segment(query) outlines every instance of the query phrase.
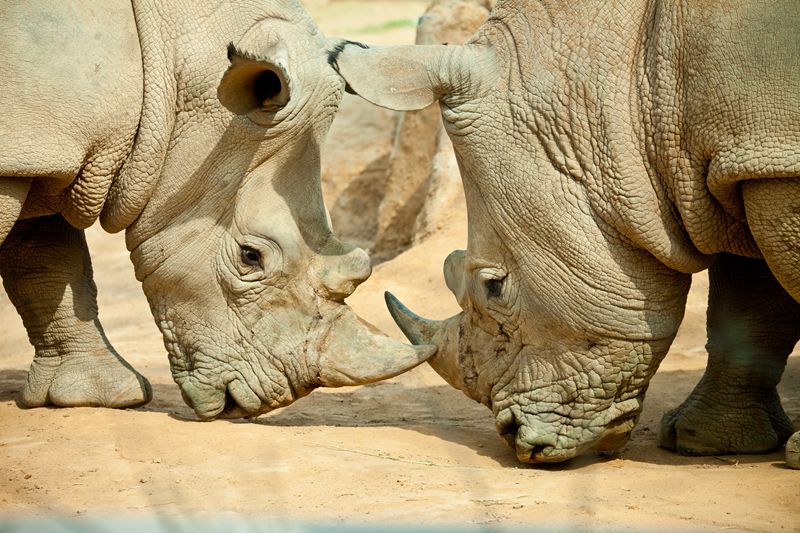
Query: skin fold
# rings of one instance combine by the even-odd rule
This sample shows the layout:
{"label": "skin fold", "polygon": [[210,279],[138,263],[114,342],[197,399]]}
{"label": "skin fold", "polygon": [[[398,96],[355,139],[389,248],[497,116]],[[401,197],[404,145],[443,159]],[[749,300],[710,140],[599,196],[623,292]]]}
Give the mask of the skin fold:
{"label": "skin fold", "polygon": [[87,2],[76,0],[55,3],[7,1],[0,10],[2,64],[0,128],[0,270],[7,293],[22,317],[36,352],[21,403],[30,407],[46,405],[126,407],[143,404],[151,398],[150,385],[110,346],[97,317],[96,292],[83,230],[98,219],[109,232],[125,230],[127,247],[169,354],[173,375],[185,398],[201,418],[252,416],[288,404],[317,387],[368,383],[401,373],[429,358],[435,348],[406,346],[379,334],[344,305],[344,300],[372,272],[366,252],[338,240],[331,232],[320,189],[320,148],[345,87],[327,59],[334,44],[322,35],[297,1]]}
{"label": "skin fold", "polygon": [[705,376],[687,400],[661,420],[660,445],[688,454],[761,453],[780,447],[793,431],[774,389],[798,337],[800,170],[800,34],[796,25],[798,4],[788,1],[722,3],[673,1],[591,2],[500,0],[486,23],[465,46],[371,47],[345,43],[334,64],[353,91],[377,105],[402,110],[418,109],[438,100],[462,172],[469,217],[468,250],[453,252],[444,265],[445,279],[464,311],[443,323],[424,320],[388,296],[389,309],[412,343],[435,343],[439,350],[429,363],[450,383],[494,411],[497,428],[524,462],[559,462],[589,450],[613,451],[624,445],[639,415],[649,381],[667,352],[682,319],[691,274],[710,267],[709,362]]}

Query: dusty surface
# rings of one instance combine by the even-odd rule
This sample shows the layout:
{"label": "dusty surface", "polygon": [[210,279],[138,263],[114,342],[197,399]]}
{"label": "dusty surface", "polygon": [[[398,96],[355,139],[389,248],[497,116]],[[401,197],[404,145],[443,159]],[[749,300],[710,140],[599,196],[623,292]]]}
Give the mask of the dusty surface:
{"label": "dusty surface", "polygon": [[[693,458],[680,457],[656,447],[657,423],[664,411],[680,402],[700,378],[705,363],[704,342],[705,277],[697,276],[681,334],[652,384],[642,417],[627,448],[613,459],[591,457],[558,467],[521,466],[495,432],[489,411],[449,387],[427,366],[385,383],[360,388],[318,391],[290,407],[252,421],[196,423],[172,381],[163,345],[129,262],[122,237],[106,235],[94,227],[88,233],[100,294],[101,317],[111,342],[153,383],[155,399],[145,408],[123,411],[95,409],[19,409],[14,402],[23,385],[32,353],[20,321],[3,292],[0,301],[0,516],[214,516],[230,513],[326,523],[471,524],[602,529],[800,531],[800,473],[782,468],[782,454]],[[457,212],[444,228],[416,247],[381,266],[350,300],[356,311],[392,335],[399,335],[383,306],[382,290],[390,289],[414,309],[432,318],[444,318],[458,309],[441,276],[441,262],[452,249],[463,247],[467,233],[463,212]],[[335,2],[317,7],[317,17],[325,31],[372,42],[412,42],[414,29],[406,23],[424,10],[425,2]],[[794,424],[800,427],[800,355],[792,356],[780,391]]]}

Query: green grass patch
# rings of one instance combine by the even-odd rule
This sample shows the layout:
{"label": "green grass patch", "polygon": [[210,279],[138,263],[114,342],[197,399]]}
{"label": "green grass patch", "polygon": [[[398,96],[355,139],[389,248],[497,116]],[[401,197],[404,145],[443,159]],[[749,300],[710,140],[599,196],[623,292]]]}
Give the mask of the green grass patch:
{"label": "green grass patch", "polygon": [[365,26],[355,31],[358,33],[378,33],[394,29],[403,28],[415,28],[417,25],[417,19],[396,19],[377,24]]}

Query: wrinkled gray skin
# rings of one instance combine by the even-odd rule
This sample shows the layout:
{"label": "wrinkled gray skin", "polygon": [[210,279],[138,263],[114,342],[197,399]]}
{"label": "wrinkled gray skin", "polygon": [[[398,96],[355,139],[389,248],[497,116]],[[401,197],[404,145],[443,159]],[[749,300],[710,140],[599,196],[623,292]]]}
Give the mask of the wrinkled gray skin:
{"label": "wrinkled gray skin", "polygon": [[6,1],[0,9],[0,95],[0,243],[0,269],[6,290],[23,319],[36,353],[22,397],[23,405],[127,407],[150,400],[150,386],[108,343],[98,319],[94,285],[83,230],[99,218],[107,231],[126,230],[127,247],[170,356],[173,375],[185,398],[201,418],[255,415],[290,403],[317,387],[367,383],[403,372],[426,359],[434,349],[405,346],[373,332],[342,303],[371,272],[367,254],[333,237],[319,191],[319,151],[345,86],[328,63],[329,43],[295,0],[156,2],[150,0],[89,2]]}
{"label": "wrinkled gray skin", "polygon": [[659,443],[687,454],[765,452],[781,446],[793,431],[775,390],[787,357],[800,334],[800,46],[800,4],[792,0],[726,3],[663,1],[501,1],[468,46],[365,48],[349,44],[337,57],[336,65],[353,91],[376,104],[408,111],[438,99],[459,162],[467,198],[469,221],[468,250],[454,252],[444,264],[445,278],[464,312],[440,324],[419,318],[389,295],[389,308],[408,337],[416,343],[436,342],[440,350],[430,363],[448,382],[492,409],[500,432],[524,462],[560,462],[588,450],[614,451],[625,443],[639,415],[648,383],[671,344],[682,318],[691,274],[710,267],[708,369],[691,396],[663,419]]}

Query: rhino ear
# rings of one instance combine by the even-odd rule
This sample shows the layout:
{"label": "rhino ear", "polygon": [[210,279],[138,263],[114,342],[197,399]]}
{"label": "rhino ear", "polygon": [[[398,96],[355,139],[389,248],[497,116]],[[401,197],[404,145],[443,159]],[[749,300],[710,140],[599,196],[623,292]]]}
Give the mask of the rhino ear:
{"label": "rhino ear", "polygon": [[236,115],[248,115],[255,122],[259,122],[260,115],[275,113],[289,102],[291,95],[290,79],[286,68],[287,60],[286,48],[281,45],[274,46],[263,54],[255,54],[239,50],[231,43],[228,47],[228,55],[231,65],[225,73],[217,89],[217,95],[221,104]]}
{"label": "rhino ear", "polygon": [[348,92],[358,95],[376,105],[399,111],[423,109],[438,99],[437,90],[437,77],[433,71],[437,62],[437,56],[446,53],[445,46],[400,46],[371,48],[363,44],[350,41],[340,41],[329,54],[329,63],[346,82]]}
{"label": "rhino ear", "polygon": [[340,41],[329,53],[329,63],[345,81],[349,92],[356,94],[376,105],[399,111],[407,111],[425,108],[436,100],[445,99],[456,94],[468,96],[479,92],[488,73],[497,65],[494,50],[487,46],[469,45],[450,46],[442,45],[414,45],[371,48],[363,44],[350,41]]}

